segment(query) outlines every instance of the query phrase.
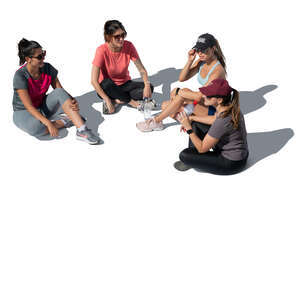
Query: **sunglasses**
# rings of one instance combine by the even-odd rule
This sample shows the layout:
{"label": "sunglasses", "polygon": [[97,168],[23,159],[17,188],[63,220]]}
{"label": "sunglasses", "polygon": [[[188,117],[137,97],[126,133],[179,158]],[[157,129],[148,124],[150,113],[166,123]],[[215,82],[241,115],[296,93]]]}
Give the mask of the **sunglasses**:
{"label": "sunglasses", "polygon": [[123,40],[126,36],[126,33],[123,32],[122,34],[114,35],[113,34],[113,39],[114,37],[117,41],[118,40],[122,38]]}
{"label": "sunglasses", "polygon": [[196,49],[197,53],[207,54],[210,48],[206,48],[205,50],[199,50],[201,49],[197,50]]}
{"label": "sunglasses", "polygon": [[31,56],[31,58],[35,58],[39,60],[41,60],[45,58],[46,54],[46,50],[44,50],[40,55],[36,56]]}

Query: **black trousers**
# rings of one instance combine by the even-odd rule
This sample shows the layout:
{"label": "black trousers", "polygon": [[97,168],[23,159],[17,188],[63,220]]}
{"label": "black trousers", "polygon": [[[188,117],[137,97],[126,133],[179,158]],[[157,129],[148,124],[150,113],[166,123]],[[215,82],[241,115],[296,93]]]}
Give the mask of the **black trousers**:
{"label": "black trousers", "polygon": [[[109,78],[105,78],[100,84],[101,87],[108,96],[112,99],[118,99],[126,103],[130,103],[131,99],[136,100],[143,100],[143,98],[144,82],[137,82],[130,80],[125,83],[122,85],[117,85]],[[151,90],[153,93],[154,88],[152,84],[150,84]],[[99,94],[98,96],[101,98]]]}
{"label": "black trousers", "polygon": [[[224,175],[228,175],[237,173],[241,171],[245,166],[247,161],[248,155],[245,159],[238,161],[233,161],[226,158],[222,156],[220,152],[216,150],[205,153],[199,153],[190,139],[189,142],[189,148],[184,149],[179,156],[181,161],[190,167],[197,168],[204,171],[215,174]],[[192,126],[193,130],[202,141],[211,126],[204,124],[197,122],[192,122]]]}

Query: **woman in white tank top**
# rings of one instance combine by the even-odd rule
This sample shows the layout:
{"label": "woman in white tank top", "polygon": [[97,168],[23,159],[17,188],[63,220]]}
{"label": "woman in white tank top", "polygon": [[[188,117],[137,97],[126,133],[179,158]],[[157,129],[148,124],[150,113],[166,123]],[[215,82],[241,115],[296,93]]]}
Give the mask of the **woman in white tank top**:
{"label": "woman in white tank top", "polygon": [[[179,81],[182,82],[188,80],[197,74],[197,80],[201,86],[207,86],[212,80],[220,78],[225,80],[226,76],[226,66],[224,56],[217,40],[210,34],[206,33],[199,36],[195,46],[188,52],[188,60],[181,72],[179,76]],[[205,106],[202,99],[202,93],[199,91],[193,91],[187,88],[176,88],[171,91],[170,100],[162,102],[162,112],[153,118],[136,124],[138,129],[144,132],[163,129],[163,125],[162,121],[169,116],[173,118],[176,118],[177,113],[184,110],[190,117],[191,121],[198,121],[209,125],[213,123],[215,119],[215,110],[211,107]],[[199,58],[195,60],[198,53]]]}

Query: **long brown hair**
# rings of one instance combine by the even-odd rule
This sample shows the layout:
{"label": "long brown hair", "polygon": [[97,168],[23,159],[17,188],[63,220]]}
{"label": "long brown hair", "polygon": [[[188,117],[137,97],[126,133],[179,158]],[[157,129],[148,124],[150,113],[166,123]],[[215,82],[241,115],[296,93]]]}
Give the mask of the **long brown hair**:
{"label": "long brown hair", "polygon": [[225,74],[227,74],[226,69],[226,64],[225,60],[226,60],[224,55],[219,44],[218,40],[216,38],[215,40],[215,44],[216,48],[214,52],[214,53],[216,56],[218,60],[219,60],[225,71]]}
{"label": "long brown hair", "polygon": [[240,117],[240,110],[239,93],[237,90],[233,89],[232,90],[233,95],[229,94],[229,95],[223,98],[222,106],[228,106],[228,108],[220,115],[224,118],[231,114],[232,120],[233,125],[234,129],[238,129],[239,125]]}

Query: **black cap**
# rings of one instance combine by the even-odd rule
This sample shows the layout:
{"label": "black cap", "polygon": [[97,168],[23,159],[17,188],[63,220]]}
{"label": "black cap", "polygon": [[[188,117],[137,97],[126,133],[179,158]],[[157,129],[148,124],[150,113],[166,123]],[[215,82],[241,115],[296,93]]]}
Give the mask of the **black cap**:
{"label": "black cap", "polygon": [[195,49],[197,53],[198,52],[200,51],[203,52],[208,48],[210,48],[216,45],[216,40],[213,35],[209,34],[210,33],[206,33],[201,35],[200,35],[197,40],[196,45],[191,49]]}

